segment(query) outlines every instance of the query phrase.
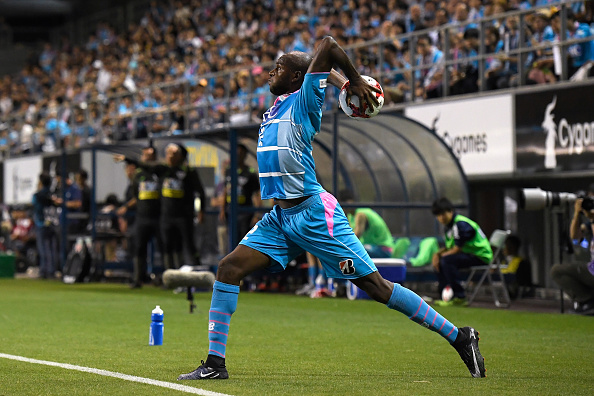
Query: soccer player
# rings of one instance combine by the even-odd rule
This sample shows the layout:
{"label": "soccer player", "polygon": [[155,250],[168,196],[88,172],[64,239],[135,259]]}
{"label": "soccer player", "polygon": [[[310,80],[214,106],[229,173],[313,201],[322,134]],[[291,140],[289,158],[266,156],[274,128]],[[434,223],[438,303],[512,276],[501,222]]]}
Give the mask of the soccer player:
{"label": "soccer player", "polygon": [[314,57],[302,52],[290,52],[278,58],[274,69],[269,72],[270,91],[278,97],[271,108],[264,114],[258,138],[257,155],[262,199],[274,199],[276,205],[246,235],[237,247],[219,262],[209,314],[209,349],[207,359],[194,371],[179,376],[177,380],[224,379],[229,377],[225,362],[226,346],[232,316],[237,306],[240,281],[251,272],[262,269],[283,270],[292,259],[304,251],[310,252],[320,259],[328,277],[348,279],[375,300],[405,314],[414,321],[438,333],[454,346],[474,377],[485,376],[484,360],[479,351],[477,332],[472,328],[457,328],[429,306],[415,293],[399,285],[383,279],[350,226],[344,212],[334,196],[324,190],[315,178],[315,166],[312,154],[312,141],[320,129],[325,90],[328,83],[340,87],[347,80],[331,68],[338,66],[350,80],[350,92],[373,106],[377,105],[376,92],[359,74],[344,51],[333,38],[328,36],[321,40]]}

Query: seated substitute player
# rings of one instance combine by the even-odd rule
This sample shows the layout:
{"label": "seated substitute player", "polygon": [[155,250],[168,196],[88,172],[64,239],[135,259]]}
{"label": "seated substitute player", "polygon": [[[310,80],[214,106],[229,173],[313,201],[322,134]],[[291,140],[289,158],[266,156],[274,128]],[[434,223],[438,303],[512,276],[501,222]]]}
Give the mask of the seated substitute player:
{"label": "seated substitute player", "polygon": [[456,213],[452,204],[447,198],[440,198],[432,203],[432,213],[444,227],[445,246],[433,255],[432,264],[437,273],[439,284],[439,296],[447,285],[450,285],[454,293],[454,298],[449,301],[437,300],[434,304],[443,306],[448,305],[467,305],[464,289],[460,283],[458,270],[475,266],[485,265],[491,261],[493,254],[489,241],[477,223],[464,216]]}
{"label": "seated substitute player", "polygon": [[478,334],[475,329],[468,327],[458,329],[429,306],[415,293],[399,285],[383,279],[350,226],[344,212],[334,196],[324,190],[315,177],[315,168],[312,152],[312,141],[320,129],[323,105],[327,83],[340,87],[347,80],[331,68],[337,65],[350,80],[350,92],[373,106],[377,105],[376,92],[359,74],[344,51],[331,36],[321,40],[313,59],[309,54],[295,51],[285,54],[277,60],[275,68],[269,72],[270,91],[278,97],[271,108],[264,114],[258,138],[257,155],[262,199],[275,199],[275,205],[248,233],[234,250],[220,261],[213,290],[209,319],[209,347],[207,360],[191,373],[179,375],[178,380],[225,379],[229,376],[225,363],[226,344],[230,328],[230,320],[237,307],[240,280],[252,272],[260,269],[283,270],[292,259],[307,250],[319,258],[328,276],[351,281],[375,300],[405,314],[414,321],[440,334],[457,350],[473,377],[485,376],[484,360],[478,349]]}

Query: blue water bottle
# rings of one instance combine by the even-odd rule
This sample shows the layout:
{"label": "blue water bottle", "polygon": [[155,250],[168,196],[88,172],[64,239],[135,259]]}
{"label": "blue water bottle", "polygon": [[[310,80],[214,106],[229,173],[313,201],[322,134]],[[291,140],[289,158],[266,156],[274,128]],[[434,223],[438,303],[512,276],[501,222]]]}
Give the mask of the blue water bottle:
{"label": "blue water bottle", "polygon": [[164,315],[162,310],[158,304],[152,312],[151,317],[151,321],[149,339],[149,345],[163,345],[163,334],[164,330],[163,317]]}

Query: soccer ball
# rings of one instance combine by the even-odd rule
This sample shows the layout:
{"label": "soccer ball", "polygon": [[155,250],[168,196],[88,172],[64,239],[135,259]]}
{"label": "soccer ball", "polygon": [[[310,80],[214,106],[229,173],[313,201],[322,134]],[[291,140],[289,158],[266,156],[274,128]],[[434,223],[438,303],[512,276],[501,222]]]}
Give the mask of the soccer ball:
{"label": "soccer ball", "polygon": [[450,301],[453,298],[454,294],[453,290],[448,284],[442,291],[442,296],[441,296],[443,301],[446,302]]}
{"label": "soccer ball", "polygon": [[381,93],[375,93],[379,103],[379,106],[374,108],[366,103],[361,106],[359,97],[353,95],[350,99],[350,103],[347,103],[347,89],[349,86],[349,81],[346,82],[339,94],[339,104],[341,108],[347,116],[357,119],[364,118],[371,118],[379,113],[384,103],[384,94],[381,85],[373,78],[369,76],[361,75],[370,85],[377,87],[381,90]]}

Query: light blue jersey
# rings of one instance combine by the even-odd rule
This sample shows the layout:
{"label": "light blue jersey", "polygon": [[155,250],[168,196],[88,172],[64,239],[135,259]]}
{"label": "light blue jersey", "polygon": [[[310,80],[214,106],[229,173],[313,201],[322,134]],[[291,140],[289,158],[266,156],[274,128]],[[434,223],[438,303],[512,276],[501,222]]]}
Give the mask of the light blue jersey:
{"label": "light blue jersey", "polygon": [[282,209],[277,204],[247,233],[240,243],[263,253],[272,259],[269,270],[274,272],[285,269],[289,262],[305,251],[312,253],[320,260],[327,275],[334,278],[356,279],[378,271],[350,226],[344,212],[334,197],[323,189],[316,179],[314,160],[312,154],[312,141],[320,129],[328,73],[306,73],[301,89],[293,93],[280,96],[265,114],[259,133],[257,155],[262,199],[291,199],[304,197],[308,199],[289,209]]}
{"label": "light blue jersey", "polygon": [[261,193],[262,199],[291,199],[314,195],[326,192],[317,180],[315,173],[315,165],[312,153],[312,141],[320,129],[325,92],[329,73],[307,73],[301,89],[293,93],[284,95],[278,97],[271,108],[264,114],[259,133],[257,152]]}

